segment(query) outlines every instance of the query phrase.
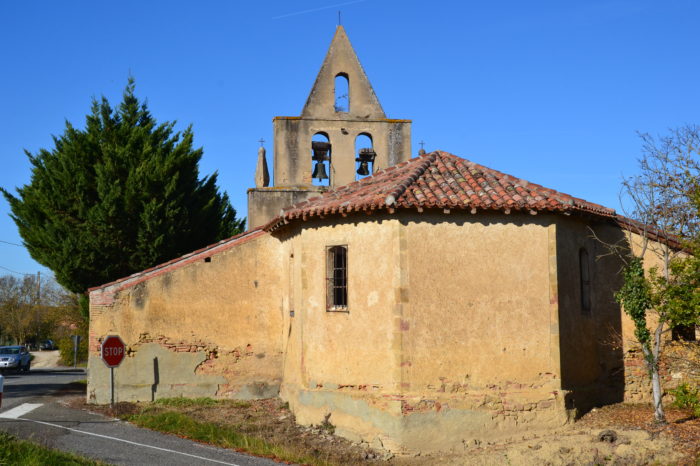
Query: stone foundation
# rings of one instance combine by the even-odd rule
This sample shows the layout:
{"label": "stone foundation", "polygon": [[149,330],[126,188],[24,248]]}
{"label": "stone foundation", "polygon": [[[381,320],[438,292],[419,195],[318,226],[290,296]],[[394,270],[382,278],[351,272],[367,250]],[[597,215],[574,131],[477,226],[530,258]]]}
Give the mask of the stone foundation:
{"label": "stone foundation", "polygon": [[387,393],[383,387],[371,385],[342,386],[315,384],[313,389],[284,385],[280,396],[288,401],[300,424],[316,425],[328,422],[334,426],[336,434],[352,440],[365,442],[376,448],[381,448],[398,453],[461,451],[487,444],[499,443],[522,437],[535,430],[559,427],[567,423],[570,418],[565,406],[565,392],[544,385],[534,390],[531,385],[510,384],[507,391],[495,386],[481,390],[434,392],[428,396],[415,393],[395,394]]}
{"label": "stone foundation", "polygon": [[[666,391],[672,389],[685,382],[696,385],[700,385],[700,342],[688,342],[674,341],[667,343],[663,349],[660,370],[662,387]],[[640,348],[636,347],[627,351],[624,356],[625,372],[625,402],[652,402],[652,395],[650,377]],[[672,396],[665,396],[663,402],[668,403],[672,401]]]}

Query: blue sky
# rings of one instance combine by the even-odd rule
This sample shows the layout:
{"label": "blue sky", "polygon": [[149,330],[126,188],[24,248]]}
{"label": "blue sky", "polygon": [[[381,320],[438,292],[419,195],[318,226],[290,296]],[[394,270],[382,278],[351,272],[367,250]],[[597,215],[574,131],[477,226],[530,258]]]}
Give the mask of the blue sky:
{"label": "blue sky", "polygon": [[[61,134],[66,120],[82,128],[91,98],[103,95],[118,103],[130,72],[135,77],[138,97],[146,98],[157,121],[177,120],[179,130],[192,123],[196,145],[205,148],[200,170],[204,175],[218,170],[220,183],[241,216],[246,216],[246,188],[253,186],[258,139],[272,140],[271,117],[299,115],[337,25],[337,11],[342,10],[342,21],[388,117],[413,119],[413,153],[423,139],[427,150],[442,149],[490,167],[616,209],[621,176],[635,173],[640,144],[636,131],[658,134],[687,123],[700,123],[700,27],[700,2],[689,0],[646,1],[636,0],[433,2],[403,0],[327,1],[173,1],[0,1],[0,36],[2,68],[0,75],[0,186],[11,188],[30,182],[30,168],[22,149],[52,148],[51,135]],[[22,243],[4,199],[0,203],[0,266],[21,273],[49,272],[31,259],[24,248],[4,243]]]}

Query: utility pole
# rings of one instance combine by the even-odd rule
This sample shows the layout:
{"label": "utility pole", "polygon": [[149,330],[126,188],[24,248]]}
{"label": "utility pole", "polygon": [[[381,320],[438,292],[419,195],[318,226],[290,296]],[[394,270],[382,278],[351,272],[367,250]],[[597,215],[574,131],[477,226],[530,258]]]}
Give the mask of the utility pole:
{"label": "utility pole", "polygon": [[[41,272],[37,270],[36,281],[37,288],[36,293],[36,301],[34,306],[35,316],[37,327],[38,330],[38,326],[41,321],[41,310],[40,306],[41,294]],[[34,338],[38,338],[38,331],[37,333]],[[34,341],[37,345],[39,344],[37,340]]]}

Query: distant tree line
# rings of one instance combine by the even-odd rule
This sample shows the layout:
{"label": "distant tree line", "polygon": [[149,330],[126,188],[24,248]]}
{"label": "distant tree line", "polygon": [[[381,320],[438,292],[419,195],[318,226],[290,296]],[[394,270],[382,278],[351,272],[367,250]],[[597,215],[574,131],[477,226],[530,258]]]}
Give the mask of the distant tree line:
{"label": "distant tree line", "polygon": [[77,296],[66,291],[51,279],[41,279],[37,276],[27,275],[21,278],[10,275],[0,276],[0,344],[29,344],[38,345],[42,340],[49,339],[59,340],[73,334],[86,334],[87,325],[79,310]]}

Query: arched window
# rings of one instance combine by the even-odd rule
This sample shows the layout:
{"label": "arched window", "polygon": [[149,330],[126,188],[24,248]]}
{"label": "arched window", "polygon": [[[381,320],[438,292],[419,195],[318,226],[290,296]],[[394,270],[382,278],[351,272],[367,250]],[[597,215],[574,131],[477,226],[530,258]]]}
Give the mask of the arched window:
{"label": "arched window", "polygon": [[312,136],[311,153],[312,184],[316,186],[329,186],[331,174],[331,146],[329,138],[327,134],[323,132],[318,132]]}
{"label": "arched window", "polygon": [[356,168],[356,181],[374,174],[374,162],[376,154],[373,148],[373,143],[372,136],[368,133],[361,133],[355,138]]}
{"label": "arched window", "polygon": [[335,94],[334,107],[336,112],[349,112],[350,108],[350,102],[349,79],[348,75],[345,73],[339,73],[335,78]]}
{"label": "arched window", "polygon": [[580,280],[581,306],[582,313],[589,314],[591,310],[591,285],[590,268],[589,255],[585,248],[581,248],[579,252]]}

